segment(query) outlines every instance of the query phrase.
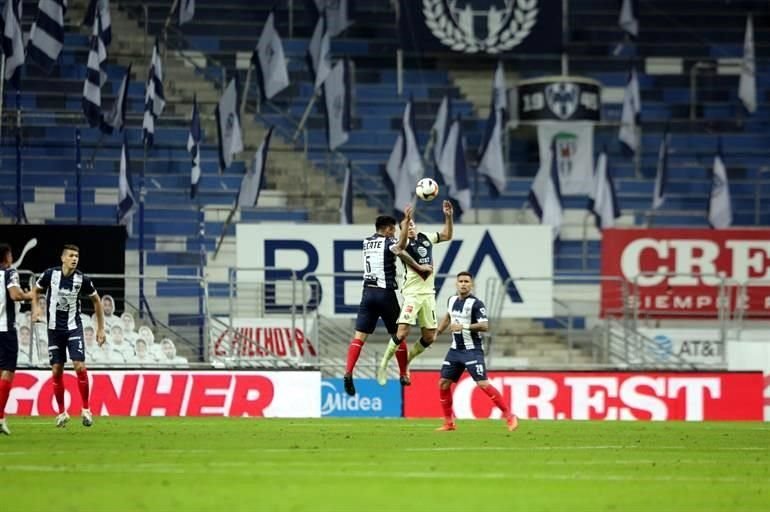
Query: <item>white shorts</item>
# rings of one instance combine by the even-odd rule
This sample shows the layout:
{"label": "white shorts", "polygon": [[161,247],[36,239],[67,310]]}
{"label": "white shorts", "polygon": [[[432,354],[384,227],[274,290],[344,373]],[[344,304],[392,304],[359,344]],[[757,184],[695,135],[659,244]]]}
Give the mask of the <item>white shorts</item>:
{"label": "white shorts", "polygon": [[403,296],[403,301],[399,318],[397,324],[403,324],[414,325],[417,323],[421,328],[432,329],[437,329],[436,306],[436,302],[434,294],[421,294],[419,295],[407,295]]}

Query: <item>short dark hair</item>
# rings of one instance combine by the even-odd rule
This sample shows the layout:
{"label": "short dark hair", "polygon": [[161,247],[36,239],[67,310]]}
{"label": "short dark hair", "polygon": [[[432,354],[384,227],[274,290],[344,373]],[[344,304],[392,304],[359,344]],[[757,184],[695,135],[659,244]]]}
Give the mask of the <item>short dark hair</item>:
{"label": "short dark hair", "polygon": [[63,255],[64,251],[69,250],[74,251],[78,253],[80,252],[79,247],[73,244],[65,244],[62,249],[62,253]]}
{"label": "short dark hair", "polygon": [[11,246],[8,244],[3,243],[1,244],[0,245],[0,261],[4,261],[6,258],[8,253],[12,252]]}
{"label": "short dark hair", "polygon": [[470,278],[471,281],[473,281],[473,276],[470,272],[466,271],[462,271],[458,273],[456,277],[458,278],[462,276],[466,276]]}
{"label": "short dark hair", "polygon": [[391,216],[383,215],[377,217],[375,223],[376,230],[378,231],[386,227],[393,226],[395,227],[397,223],[396,219]]}

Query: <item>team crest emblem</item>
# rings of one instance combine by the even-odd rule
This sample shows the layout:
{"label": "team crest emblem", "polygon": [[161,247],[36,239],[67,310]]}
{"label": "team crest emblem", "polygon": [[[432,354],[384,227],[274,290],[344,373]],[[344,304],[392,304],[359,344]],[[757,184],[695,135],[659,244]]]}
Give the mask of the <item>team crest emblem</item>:
{"label": "team crest emblem", "polygon": [[549,84],[545,89],[546,102],[550,110],[560,119],[565,120],[573,116],[577,109],[580,90],[577,84],[566,82]]}
{"label": "team crest emblem", "polygon": [[453,50],[468,53],[477,53],[482,52],[494,54],[510,50],[520,44],[529,35],[537,20],[538,8],[538,0],[422,0],[422,8],[426,24],[436,38]]}

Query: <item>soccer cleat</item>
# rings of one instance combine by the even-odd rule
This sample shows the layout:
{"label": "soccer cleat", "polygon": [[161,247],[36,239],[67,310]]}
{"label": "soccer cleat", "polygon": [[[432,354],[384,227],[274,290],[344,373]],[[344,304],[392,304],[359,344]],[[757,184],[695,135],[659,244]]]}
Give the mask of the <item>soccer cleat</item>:
{"label": "soccer cleat", "polygon": [[506,418],[506,422],[508,430],[509,431],[513,431],[517,429],[518,425],[518,420],[516,415],[512,414]]}
{"label": "soccer cleat", "polygon": [[409,386],[411,385],[411,381],[409,373],[402,375],[399,377],[399,381],[402,386]]}
{"label": "soccer cleat", "polygon": [[83,409],[81,413],[82,417],[82,422],[83,426],[87,427],[91,427],[93,424],[93,418],[92,414],[89,409]]}
{"label": "soccer cleat", "polygon": [[355,386],[354,386],[352,374],[346,374],[343,376],[344,390],[348,395],[353,396],[356,394]]}
{"label": "soccer cleat", "polygon": [[456,429],[456,425],[454,421],[448,422],[447,423],[446,420],[442,426],[435,429],[435,431],[455,431]]}
{"label": "soccer cleat", "polygon": [[0,434],[9,435],[11,434],[11,432],[7,425],[6,420],[4,419],[0,419]]}
{"label": "soccer cleat", "polygon": [[63,412],[56,417],[56,426],[57,428],[61,428],[65,427],[70,418],[69,414],[67,412]]}
{"label": "soccer cleat", "polygon": [[387,384],[387,367],[385,366],[380,366],[377,368],[376,377],[377,381],[379,385],[384,386]]}

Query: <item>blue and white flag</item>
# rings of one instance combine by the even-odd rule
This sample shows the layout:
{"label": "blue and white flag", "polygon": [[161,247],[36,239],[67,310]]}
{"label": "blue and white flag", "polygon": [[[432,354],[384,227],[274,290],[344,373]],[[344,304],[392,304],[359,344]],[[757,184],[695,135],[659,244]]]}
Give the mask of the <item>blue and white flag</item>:
{"label": "blue and white flag", "polygon": [[252,168],[247,170],[242,180],[236,204],[238,208],[250,207],[251,208],[256,207],[261,190],[264,186],[266,169],[270,140],[273,132],[273,125],[268,130],[263,141],[255,153]]}
{"label": "blue and white flag", "polygon": [[733,218],[729,185],[726,168],[722,157],[721,138],[718,145],[717,155],[715,155],[712,170],[712,185],[710,193],[708,215],[708,219],[711,226],[718,229],[730,227],[732,224]]}
{"label": "blue and white flag", "polygon": [[468,177],[461,123],[459,118],[452,122],[441,156],[440,165],[443,174],[447,174],[451,173],[453,178],[452,184],[449,188],[449,196],[458,208],[457,215],[459,216],[471,209],[471,194],[470,183]]}
{"label": "blue and white flag", "polygon": [[588,209],[594,214],[597,229],[602,229],[614,227],[615,221],[621,214],[615,190],[614,183],[608,169],[606,149],[600,153],[597,162],[594,177],[593,189],[589,195]]}
{"label": "blue and white flag", "polygon": [[197,104],[197,98],[194,96],[190,128],[187,143],[187,149],[191,156],[191,190],[190,197],[195,198],[197,194],[199,180],[201,176],[200,157],[201,130],[199,114]]}
{"label": "blue and white flag", "polygon": [[270,99],[289,86],[290,82],[286,60],[280,36],[275,28],[274,19],[274,12],[271,11],[266,21],[252,57],[256,69],[259,74],[259,86],[263,98]]}
{"label": "blue and white flag", "polygon": [[100,130],[106,134],[112,134],[114,131],[121,132],[125,125],[127,109],[128,89],[132,65],[129,64],[120,86],[117,97],[116,97],[110,112],[103,116],[100,126]]}
{"label": "blue and white flag", "polygon": [[342,59],[336,63],[323,85],[326,117],[328,144],[329,148],[332,152],[348,141],[351,127],[351,69],[352,65],[349,59]]}
{"label": "blue and white flag", "polygon": [[757,110],[757,105],[756,67],[753,30],[753,21],[752,16],[750,13],[747,18],[744,44],[738,95],[744,106],[748,112],[753,113]]}
{"label": "blue and white flag", "polygon": [[102,107],[101,88],[106,81],[107,76],[106,69],[107,54],[105,45],[100,35],[100,17],[97,12],[93,27],[87,65],[86,76],[83,89],[82,105],[84,114],[90,126],[95,127],[100,126],[102,122]]}
{"label": "blue and white flag", "polygon": [[412,98],[406,104],[402,118],[402,127],[386,165],[386,187],[392,191],[394,199],[394,210],[403,212],[406,205],[411,202],[415,194],[415,186],[418,180],[423,177],[424,169],[421,156],[418,148],[414,131],[414,118],[412,110]]}
{"label": "blue and white flag", "polygon": [[635,40],[638,36],[639,25],[634,10],[633,0],[623,0],[622,3],[618,21],[620,27],[627,36]]}
{"label": "blue and white flag", "polygon": [[507,117],[508,113],[508,98],[503,61],[498,61],[493,81],[492,99],[490,108],[494,108],[496,110],[502,110],[504,121]]}
{"label": "blue and white flag", "polygon": [[130,166],[130,161],[128,152],[127,133],[124,133],[124,139],[121,150],[119,183],[117,213],[117,223],[125,226],[130,237],[132,235],[133,215],[136,208],[137,204],[133,190]]}
{"label": "blue and white flag", "polygon": [[352,24],[352,20],[348,18],[348,0],[315,0],[315,4],[319,14],[324,14],[327,19],[329,36],[333,37],[337,36]]}
{"label": "blue and white flag", "polygon": [[179,0],[179,26],[189,22],[193,20],[195,12],[195,0]]}
{"label": "blue and white flag", "polygon": [[506,187],[506,179],[505,164],[503,148],[503,109],[495,109],[490,111],[486,129],[486,141],[479,159],[478,174],[486,176],[491,186],[492,196],[497,197],[502,194]]}
{"label": "blue and white flag", "polygon": [[542,224],[551,226],[554,240],[559,237],[563,214],[563,201],[560,186],[556,151],[557,151],[556,141],[554,140],[551,145],[550,155],[547,162],[542,162],[532,184],[529,196],[529,201]]}
{"label": "blue and white flag", "polygon": [[238,97],[236,79],[233,77],[225,89],[215,111],[218,131],[218,143],[220,167],[220,173],[229,168],[236,154],[244,150],[241,127],[237,108],[238,102]]}
{"label": "blue and white flag", "polygon": [[414,129],[414,125],[413,100],[410,98],[405,107],[402,119],[402,131],[404,139],[404,152],[401,167],[406,170],[413,185],[424,175],[424,168]]}
{"label": "blue and white flag", "polygon": [[660,144],[658,155],[657,169],[654,187],[654,192],[652,204],[652,209],[658,209],[665,202],[668,177],[668,159],[669,135],[666,129]]}
{"label": "blue and white flag", "polygon": [[92,26],[94,22],[97,12],[101,18],[101,36],[105,46],[110,46],[112,38],[110,7],[109,0],[90,0],[83,23],[84,26]]}
{"label": "blue and white flag", "polygon": [[154,141],[155,127],[155,123],[164,110],[165,104],[165,97],[163,83],[163,74],[158,41],[156,40],[153,49],[148,75],[145,92],[145,104],[143,122],[143,136],[145,145],[152,146]]}
{"label": "blue and white flag", "polygon": [[27,51],[28,60],[43,70],[46,74],[50,74],[62,50],[64,39],[64,17],[67,7],[67,0],[39,0],[37,17],[31,28]]}
{"label": "blue and white flag", "polygon": [[329,74],[331,70],[330,35],[327,30],[326,16],[321,14],[317,22],[309,44],[308,53],[308,61],[311,72],[314,77],[314,87],[317,92]]}
{"label": "blue and white flag", "polygon": [[641,101],[639,83],[635,68],[632,68],[630,73],[628,82],[625,90],[622,109],[621,122],[618,138],[631,152],[636,153],[639,149],[640,138],[638,128],[638,117],[641,111]]}
{"label": "blue and white flag", "polygon": [[343,182],[340,206],[340,224],[353,224],[353,202],[354,198],[353,191],[353,187],[352,168],[350,162],[348,162],[345,175]]}
{"label": "blue and white flag", "polygon": [[[445,95],[440,105],[433,125],[431,130],[433,138],[433,164],[437,167],[440,160],[446,138],[448,134],[451,123],[451,101],[448,95]],[[446,180],[446,175],[443,178],[445,184],[449,184]]]}
{"label": "blue and white flag", "polygon": [[9,81],[17,90],[20,88],[20,82],[21,70],[25,61],[25,56],[23,34],[20,21],[22,17],[23,4],[22,0],[6,0],[3,12],[3,31],[2,47],[5,58],[5,79]]}

